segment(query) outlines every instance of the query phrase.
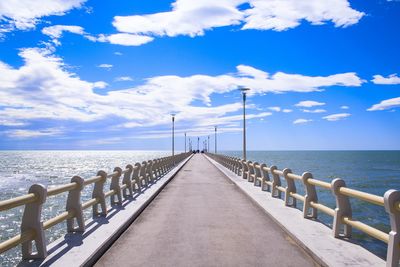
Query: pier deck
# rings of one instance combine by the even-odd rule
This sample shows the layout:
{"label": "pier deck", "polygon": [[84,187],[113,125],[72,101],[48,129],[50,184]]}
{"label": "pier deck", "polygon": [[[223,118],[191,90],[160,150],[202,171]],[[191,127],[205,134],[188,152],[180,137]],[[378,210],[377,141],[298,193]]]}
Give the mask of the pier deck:
{"label": "pier deck", "polygon": [[269,216],[244,194],[219,170],[202,155],[196,154],[192,158],[163,190],[99,260],[95,265],[100,266],[118,265],[123,266],[294,266],[312,266],[316,265],[312,258],[298,246]]}

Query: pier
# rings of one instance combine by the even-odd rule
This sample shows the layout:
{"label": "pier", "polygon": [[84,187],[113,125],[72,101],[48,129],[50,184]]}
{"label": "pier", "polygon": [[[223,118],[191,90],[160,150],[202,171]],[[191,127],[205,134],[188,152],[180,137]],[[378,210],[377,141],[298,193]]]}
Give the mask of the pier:
{"label": "pier", "polygon": [[[313,260],[264,212],[247,197],[219,170],[202,155],[196,154],[192,158],[160,194],[127,230],[100,259],[95,266],[109,266],[115,264],[121,266],[261,266],[267,264],[273,266],[313,266]],[[292,256],[282,258],[274,257],[278,254],[286,254]]]}
{"label": "pier", "polygon": [[[86,179],[76,176],[71,179],[71,183],[52,188],[34,185],[29,189],[29,194],[0,202],[1,213],[20,205],[24,207],[21,225],[21,234],[0,243],[1,254],[16,246],[21,246],[22,258],[19,266],[107,266],[113,264],[125,266],[288,266],[397,266],[399,261],[399,230],[400,220],[399,191],[389,190],[382,197],[347,188],[343,179],[335,179],[330,183],[318,180],[309,171],[297,176],[288,169],[280,170],[276,167],[226,156],[208,153],[202,154],[182,153],[173,156],[115,168],[111,174],[100,170],[97,176]],[[391,224],[391,230],[388,234],[352,218],[350,198],[355,198],[386,208]],[[356,228],[388,244],[388,249],[386,262],[369,251],[351,242],[352,228]],[[42,206],[46,198],[68,193],[66,211],[46,221],[42,221]],[[46,243],[46,230],[64,221],[67,221],[66,235],[51,243]],[[318,202],[317,187],[331,191],[337,205],[334,209]],[[318,221],[318,212],[322,212],[332,217],[332,229]],[[84,203],[81,199],[82,188],[92,186],[92,198]],[[84,221],[83,211],[92,207],[93,218]],[[299,185],[305,187],[305,194],[301,195],[296,189]],[[103,187],[108,178],[110,186],[109,191]],[[296,208],[299,201],[303,203],[303,210]]]}

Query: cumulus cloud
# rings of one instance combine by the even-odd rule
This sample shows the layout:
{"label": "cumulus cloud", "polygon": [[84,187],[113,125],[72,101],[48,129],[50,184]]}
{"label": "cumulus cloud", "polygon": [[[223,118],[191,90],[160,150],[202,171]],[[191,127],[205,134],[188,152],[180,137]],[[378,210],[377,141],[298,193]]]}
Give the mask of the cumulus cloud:
{"label": "cumulus cloud", "polygon": [[30,0],[9,0],[5,1],[2,1],[0,5],[0,27],[4,32],[11,31],[15,29],[24,30],[35,28],[36,24],[40,22],[40,18],[50,16],[62,16],[72,9],[81,7],[85,0],[38,0],[34,1]]}
{"label": "cumulus cloud", "polygon": [[94,82],[93,84],[93,88],[98,88],[103,89],[107,87],[108,85],[106,82],[102,81],[97,81],[99,82]]}
{"label": "cumulus cloud", "polygon": [[119,81],[117,82],[122,81],[134,81],[132,80],[134,79],[129,76],[119,76],[121,77],[117,77],[116,76],[115,81]]}
{"label": "cumulus cloud", "polygon": [[[127,46],[139,46],[153,41],[155,37],[167,36],[172,37],[183,35],[194,37],[204,35],[205,31],[220,27],[231,26],[238,26],[242,30],[252,29],[282,31],[297,27],[304,21],[314,25],[320,25],[330,22],[336,27],[346,27],[357,23],[365,14],[352,8],[347,0],[327,0],[322,2],[317,0],[304,1],[292,0],[221,0],[217,1],[207,0],[198,1],[194,0],[177,0],[171,4],[171,11],[139,15],[115,16],[112,23],[119,33],[91,35],[80,31],[69,31],[81,35],[94,42],[105,42]],[[58,40],[61,36],[59,33],[59,37],[52,37],[56,44],[60,44]],[[81,1],[75,0],[75,5]],[[58,27],[62,25],[54,25]]]}
{"label": "cumulus cloud", "polygon": [[[95,88],[104,88],[108,85],[103,81],[95,81],[91,82],[83,80],[67,68],[61,58],[57,57],[50,50],[44,49],[30,48],[21,50],[19,54],[23,61],[22,67],[14,68],[0,61],[0,116],[2,120],[11,123],[35,123],[39,120],[54,120],[58,121],[67,120],[79,122],[88,122],[97,121],[109,118],[119,118],[117,123],[124,127],[148,127],[160,125],[170,125],[170,112],[175,112],[182,124],[186,123],[192,127],[207,127],[215,125],[223,125],[235,128],[239,126],[241,116],[233,114],[241,110],[242,106],[240,102],[216,106],[212,105],[211,96],[215,94],[222,94],[236,90],[240,85],[252,88],[249,98],[256,94],[294,92],[308,92],[319,91],[321,86],[343,85],[348,86],[359,86],[362,80],[354,74],[339,74],[323,77],[306,76],[295,74],[276,73],[272,74],[247,66],[239,65],[236,72],[212,76],[200,74],[188,76],[166,75],[147,78],[143,83],[126,89],[96,93]],[[262,118],[270,116],[270,112],[254,113],[255,107],[249,106],[248,119]],[[110,67],[108,63],[102,67]],[[294,87],[293,79],[297,80]]]}
{"label": "cumulus cloud", "polygon": [[[363,17],[364,13],[351,8],[348,0],[330,0],[321,2],[317,0],[308,1],[286,0],[222,0],[218,1],[206,0],[202,1],[190,0],[177,0],[172,5],[171,11],[143,15],[119,16],[114,17],[113,25],[121,32],[135,34],[141,34],[151,36],[168,36],[187,35],[192,37],[204,34],[205,31],[213,28],[236,25],[240,25],[242,30],[252,29],[281,31],[296,27],[303,21],[307,21],[313,25],[320,25],[330,21],[337,27],[344,27],[355,24]],[[243,8],[243,4],[248,4],[247,8]]]}
{"label": "cumulus cloud", "polygon": [[323,113],[327,111],[324,109],[316,109],[312,110],[306,109],[301,110],[305,113]]}
{"label": "cumulus cloud", "polygon": [[135,34],[121,33],[116,33],[118,34],[104,35],[100,35],[99,37],[90,39],[90,40],[95,41],[104,42],[108,42],[112,44],[116,44],[126,46],[139,46],[149,42],[153,41],[153,37]]}
{"label": "cumulus cloud", "polygon": [[323,119],[330,121],[336,121],[344,119],[352,115],[348,113],[337,113],[339,114],[334,114],[323,117]]}
{"label": "cumulus cloud", "polygon": [[287,113],[289,113],[293,111],[292,109],[283,109],[282,112]]}
{"label": "cumulus cloud", "polygon": [[295,119],[297,120],[293,121],[293,124],[305,124],[313,121],[310,119]]}
{"label": "cumulus cloud", "polygon": [[[56,45],[61,45],[61,42],[59,40],[62,36],[64,32],[68,32],[84,36],[87,39],[93,42],[107,42],[113,44],[121,45],[126,46],[139,46],[152,41],[154,38],[149,36],[145,36],[136,34],[123,33],[111,34],[100,34],[96,36],[92,34],[86,33],[83,27],[74,25],[53,25],[42,29],[42,33],[52,38],[53,43]],[[123,55],[116,51],[114,54],[119,55]]]}
{"label": "cumulus cloud", "polygon": [[395,97],[397,98],[393,98],[385,100],[384,100],[377,104],[375,104],[367,110],[369,111],[373,111],[386,110],[388,109],[400,107],[400,97]]}
{"label": "cumulus cloud", "polygon": [[349,109],[349,106],[344,105],[339,108],[345,110]]}
{"label": "cumulus cloud", "polygon": [[268,107],[268,109],[272,111],[279,112],[281,111],[281,108],[279,107]]}
{"label": "cumulus cloud", "polygon": [[42,137],[54,136],[63,134],[62,130],[58,128],[47,128],[49,129],[35,130],[29,130],[23,129],[9,130],[5,132],[6,135],[13,138],[24,139]]}
{"label": "cumulus cloud", "polygon": [[308,108],[318,106],[322,106],[326,104],[326,103],[314,101],[308,100],[304,101],[300,101],[299,103],[295,104],[296,107],[304,107]]}
{"label": "cumulus cloud", "polygon": [[381,75],[374,75],[373,78],[372,82],[375,84],[388,85],[393,85],[400,84],[400,77],[397,76],[397,74],[392,74],[387,77],[385,77]]}
{"label": "cumulus cloud", "polygon": [[102,63],[104,64],[100,64],[96,67],[107,69],[111,69],[113,66],[114,65],[110,64]]}

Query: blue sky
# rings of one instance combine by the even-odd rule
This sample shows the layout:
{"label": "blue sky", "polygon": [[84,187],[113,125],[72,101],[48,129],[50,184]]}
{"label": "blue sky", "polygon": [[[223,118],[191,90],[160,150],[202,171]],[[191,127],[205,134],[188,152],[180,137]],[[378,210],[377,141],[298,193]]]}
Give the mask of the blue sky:
{"label": "blue sky", "polygon": [[182,150],[184,146],[184,132],[193,139],[210,137],[212,148],[214,126],[218,125],[218,145],[221,150],[241,150],[241,98],[237,88],[243,86],[251,88],[248,100],[248,150],[344,149],[400,149],[400,52],[400,1],[369,1],[331,0],[327,1],[269,0],[208,0],[146,1],[22,0],[6,2],[0,9],[0,149],[139,149],[170,150],[171,113],[176,113],[176,150]]}

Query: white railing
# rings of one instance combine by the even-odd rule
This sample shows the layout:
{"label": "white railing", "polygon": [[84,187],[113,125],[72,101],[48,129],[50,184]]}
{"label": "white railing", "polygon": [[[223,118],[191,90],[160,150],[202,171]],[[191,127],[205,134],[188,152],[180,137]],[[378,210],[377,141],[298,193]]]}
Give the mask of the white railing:
{"label": "white railing", "polygon": [[[85,223],[83,215],[83,210],[93,207],[93,216],[106,216],[108,211],[105,198],[110,197],[111,206],[118,205],[122,205],[123,199],[127,199],[149,187],[160,178],[169,172],[178,163],[189,157],[192,153],[182,153],[177,155],[146,161],[132,165],[128,165],[123,169],[119,167],[114,168],[113,172],[108,174],[103,171],[98,171],[97,176],[86,179],[76,176],[72,177],[71,183],[51,188],[46,188],[42,185],[36,183],[29,188],[29,193],[25,195],[7,200],[0,201],[0,212],[9,210],[16,207],[24,206],[24,210],[21,223],[20,234],[17,235],[0,243],[0,254],[16,246],[21,245],[23,259],[45,258],[47,254],[45,234],[46,230],[66,220],[68,232],[85,232]],[[48,197],[56,196],[68,192],[66,207],[66,211],[46,221],[42,221],[42,207]],[[91,199],[83,203],[81,201],[81,192],[83,188],[94,183]],[[109,191],[104,192],[104,185],[107,179],[111,179]],[[33,254],[32,249],[33,242],[35,242],[37,253]],[[119,181],[122,176],[122,183]],[[75,228],[75,221],[77,225]]]}
{"label": "white railing", "polygon": [[[389,267],[399,266],[400,250],[400,190],[390,190],[386,191],[383,197],[356,190],[346,187],[345,181],[339,178],[332,180],[330,183],[315,179],[310,172],[305,172],[301,175],[294,174],[289,168],[280,170],[274,165],[270,166],[249,161],[245,161],[238,158],[223,155],[207,153],[207,155],[236,174],[257,186],[261,186],[261,190],[269,191],[273,197],[279,198],[283,197],[285,206],[296,207],[298,201],[303,202],[303,218],[309,218],[316,219],[319,211],[333,217],[333,235],[335,238],[342,237],[350,238],[352,233],[352,228],[355,228],[367,234],[388,244],[386,262]],[[389,217],[390,221],[391,231],[387,233],[357,220],[352,217],[352,211],[350,201],[350,197],[376,205],[384,207]],[[336,207],[333,209],[325,205],[318,202],[318,199],[316,187],[331,191],[336,201]],[[305,195],[298,194],[295,181],[300,181],[303,185]],[[285,179],[286,183],[286,187],[282,187],[281,178]]]}

